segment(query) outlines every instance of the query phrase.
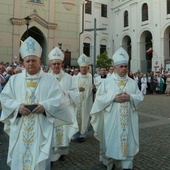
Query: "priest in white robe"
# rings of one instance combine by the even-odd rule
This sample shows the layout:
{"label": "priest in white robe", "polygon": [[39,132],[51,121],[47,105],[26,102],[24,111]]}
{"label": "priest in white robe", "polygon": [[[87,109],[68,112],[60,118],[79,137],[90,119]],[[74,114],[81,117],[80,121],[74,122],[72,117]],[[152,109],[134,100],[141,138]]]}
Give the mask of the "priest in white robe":
{"label": "priest in white robe", "polygon": [[97,91],[97,89],[98,89],[100,84],[107,78],[106,69],[105,67],[101,67],[100,70],[100,75],[94,78],[94,83]]}
{"label": "priest in white robe", "polygon": [[79,71],[78,75],[73,77],[73,83],[74,81],[76,85],[79,90],[79,95],[77,109],[77,119],[79,127],[79,132],[74,135],[72,139],[74,140],[78,138],[79,142],[84,142],[86,137],[86,132],[88,131],[90,118],[90,114],[89,114],[93,103],[92,86],[92,76],[89,72],[89,70],[90,58],[85,55],[86,54],[81,54],[77,61],[79,65],[80,73]]}
{"label": "priest in white robe", "polygon": [[78,131],[78,125],[76,117],[76,106],[78,102],[78,96],[79,92],[77,86],[76,88],[75,82],[72,81],[72,76],[62,70],[63,63],[64,59],[64,55],[62,51],[57,47],[56,47],[52,49],[48,56],[50,61],[51,74],[56,77],[56,81],[58,81],[64,93],[65,99],[65,105],[68,105],[70,114],[72,118],[73,124],[69,125],[65,125],[59,126],[54,129],[53,140],[53,146],[52,161],[58,160],[59,157],[61,159],[59,160],[64,160],[64,156],[67,155],[68,155],[69,148],[69,144],[73,135]]}
{"label": "priest in white robe", "polygon": [[112,57],[114,64],[115,72],[110,76],[100,85],[96,95],[95,101],[92,108],[90,113],[92,117],[91,122],[95,133],[94,135],[100,142],[100,161],[107,166],[107,169],[109,170],[116,166],[120,167],[124,170],[132,170],[133,166],[133,160],[134,156],[138,153],[139,149],[139,135],[138,118],[138,114],[136,110],[138,106],[143,100],[143,96],[134,80],[128,77],[127,73],[128,59],[128,55],[126,51],[121,47]]}
{"label": "priest in white robe", "polygon": [[31,37],[28,37],[22,44],[20,48],[20,53],[22,57],[24,62],[25,70],[21,73],[12,76],[1,93],[0,97],[2,108],[1,121],[5,124],[4,128],[5,132],[9,135],[9,145],[7,163],[10,166],[11,170],[50,170],[50,163],[51,149],[52,137],[54,125],[59,126],[63,124],[71,124],[72,120],[69,113],[68,107],[64,104],[64,100],[63,93],[61,89],[54,76],[53,76],[48,73],[44,73],[41,68],[41,63],[40,59],[42,51],[41,47],[37,41]]}

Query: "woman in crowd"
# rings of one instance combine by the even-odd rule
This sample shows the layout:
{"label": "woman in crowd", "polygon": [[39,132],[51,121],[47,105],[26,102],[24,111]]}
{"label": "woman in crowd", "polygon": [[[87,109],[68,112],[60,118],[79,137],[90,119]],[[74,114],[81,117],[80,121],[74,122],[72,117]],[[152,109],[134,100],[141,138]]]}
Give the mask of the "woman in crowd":
{"label": "woman in crowd", "polygon": [[153,94],[156,94],[156,89],[158,84],[157,75],[154,75],[152,81],[152,88]]}
{"label": "woman in crowd", "polygon": [[166,88],[165,93],[168,95],[166,96],[170,96],[170,74],[167,75],[166,84]]}
{"label": "woman in crowd", "polygon": [[146,75],[144,75],[146,74],[142,75],[141,82],[141,90],[142,94],[146,94],[147,82]]}

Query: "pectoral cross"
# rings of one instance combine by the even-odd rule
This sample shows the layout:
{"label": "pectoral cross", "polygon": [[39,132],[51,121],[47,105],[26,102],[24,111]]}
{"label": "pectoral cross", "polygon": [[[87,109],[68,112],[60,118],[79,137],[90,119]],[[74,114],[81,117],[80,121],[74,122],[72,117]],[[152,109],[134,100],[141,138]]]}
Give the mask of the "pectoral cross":
{"label": "pectoral cross", "polygon": [[31,104],[35,103],[36,95],[35,97],[35,92],[32,92],[30,96],[31,102]]}

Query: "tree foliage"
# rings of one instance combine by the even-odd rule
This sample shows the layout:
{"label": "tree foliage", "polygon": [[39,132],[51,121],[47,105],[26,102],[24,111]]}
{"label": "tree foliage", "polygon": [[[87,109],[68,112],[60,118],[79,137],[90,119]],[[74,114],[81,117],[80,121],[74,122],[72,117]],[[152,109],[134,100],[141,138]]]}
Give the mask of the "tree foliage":
{"label": "tree foliage", "polygon": [[100,55],[97,56],[97,58],[96,67],[99,68],[103,67],[108,68],[112,65],[113,60],[108,57],[107,51],[106,51]]}

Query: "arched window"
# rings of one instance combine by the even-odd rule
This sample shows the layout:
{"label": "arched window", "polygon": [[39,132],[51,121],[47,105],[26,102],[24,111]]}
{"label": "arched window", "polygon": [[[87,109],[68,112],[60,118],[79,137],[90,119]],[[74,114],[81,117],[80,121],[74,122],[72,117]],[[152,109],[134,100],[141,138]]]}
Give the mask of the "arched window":
{"label": "arched window", "polygon": [[124,14],[124,27],[128,27],[128,11],[125,11]]}
{"label": "arched window", "polygon": [[142,21],[144,21],[148,20],[148,6],[145,2],[142,7]]}
{"label": "arched window", "polygon": [[90,57],[90,43],[83,43],[84,47],[83,45],[83,52],[86,56]]}
{"label": "arched window", "polygon": [[100,45],[100,54],[104,53],[106,50],[106,45]]}
{"label": "arched window", "polygon": [[170,0],[167,0],[167,14],[170,14]]}

